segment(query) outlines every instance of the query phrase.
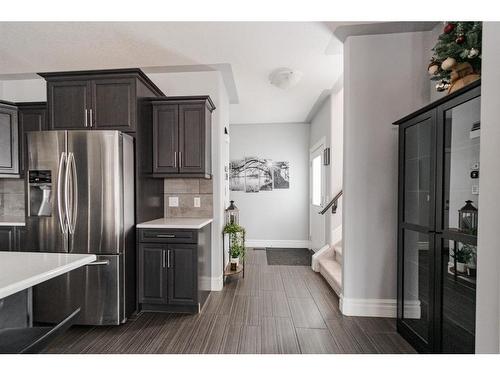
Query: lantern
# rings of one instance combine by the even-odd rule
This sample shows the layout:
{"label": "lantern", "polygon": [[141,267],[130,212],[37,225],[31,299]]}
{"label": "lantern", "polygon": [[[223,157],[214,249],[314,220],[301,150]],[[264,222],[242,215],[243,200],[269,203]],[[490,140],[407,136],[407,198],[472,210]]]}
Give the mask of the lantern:
{"label": "lantern", "polygon": [[234,201],[232,200],[231,199],[229,207],[225,210],[226,214],[226,224],[239,224],[239,209],[234,205]]}
{"label": "lantern", "polygon": [[459,227],[460,231],[468,233],[468,234],[477,235],[478,211],[472,204],[472,200],[467,200],[465,206],[458,210],[459,216]]}

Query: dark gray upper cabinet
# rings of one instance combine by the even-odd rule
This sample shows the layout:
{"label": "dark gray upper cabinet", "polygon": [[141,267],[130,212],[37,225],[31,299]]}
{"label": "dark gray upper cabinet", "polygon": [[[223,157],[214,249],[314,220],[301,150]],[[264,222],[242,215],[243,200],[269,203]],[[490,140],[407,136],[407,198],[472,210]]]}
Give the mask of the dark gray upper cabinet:
{"label": "dark gray upper cabinet", "polygon": [[49,129],[79,129],[120,130],[126,132],[136,132],[139,114],[139,101],[142,96],[143,87],[147,87],[154,95],[160,96],[164,95],[158,87],[139,69],[118,69],[110,70],[66,72],[48,73],[38,73],[47,80],[47,92],[49,116]]}
{"label": "dark gray upper cabinet", "polygon": [[8,177],[11,176],[17,176],[19,173],[18,134],[18,114],[17,107],[12,103],[0,102],[0,176]]}
{"label": "dark gray upper cabinet", "polygon": [[196,97],[178,97],[158,98],[152,99],[153,122],[153,161],[152,172],[155,177],[188,177],[211,178],[211,114],[215,107],[209,96],[198,96]]}
{"label": "dark gray upper cabinet", "polygon": [[132,131],[136,129],[136,87],[135,79],[129,78],[124,78],[120,79],[101,79],[92,81],[92,109],[91,126],[97,129],[104,130],[111,129],[115,130]]}
{"label": "dark gray upper cabinet", "polygon": [[167,105],[155,106],[153,110],[153,139],[154,144],[153,147],[154,151],[153,156],[153,173],[160,173],[158,174],[169,173],[176,174],[179,170],[177,160],[177,154],[179,150],[179,110],[178,105],[172,104],[165,104]]}
{"label": "dark gray upper cabinet", "polygon": [[24,102],[22,103],[16,103],[18,110],[19,136],[19,153],[20,175],[23,176],[25,172],[26,160],[27,157],[26,152],[26,147],[27,143],[26,138],[26,133],[32,131],[40,131],[48,129],[47,120],[47,107],[46,102]]}
{"label": "dark gray upper cabinet", "polygon": [[84,129],[89,127],[89,108],[91,108],[90,82],[83,80],[76,81],[71,80],[67,81],[59,81],[53,82],[49,81],[47,84],[47,95],[49,114],[49,121],[50,129],[55,130],[63,130]]}

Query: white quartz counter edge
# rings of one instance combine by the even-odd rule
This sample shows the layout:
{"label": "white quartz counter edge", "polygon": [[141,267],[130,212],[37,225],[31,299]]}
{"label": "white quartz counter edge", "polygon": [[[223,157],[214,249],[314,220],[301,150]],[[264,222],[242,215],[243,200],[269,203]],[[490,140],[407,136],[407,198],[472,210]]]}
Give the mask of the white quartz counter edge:
{"label": "white quartz counter edge", "polygon": [[212,222],[214,220],[211,218],[162,218],[154,220],[137,224],[135,228],[154,229],[200,229]]}
{"label": "white quartz counter edge", "polygon": [[0,226],[25,226],[25,219],[24,217],[16,216],[0,216]]}
{"label": "white quartz counter edge", "polygon": [[91,254],[74,254],[52,253],[16,252],[0,252],[0,299],[16,293],[75,269],[90,263],[96,260],[96,256]]}

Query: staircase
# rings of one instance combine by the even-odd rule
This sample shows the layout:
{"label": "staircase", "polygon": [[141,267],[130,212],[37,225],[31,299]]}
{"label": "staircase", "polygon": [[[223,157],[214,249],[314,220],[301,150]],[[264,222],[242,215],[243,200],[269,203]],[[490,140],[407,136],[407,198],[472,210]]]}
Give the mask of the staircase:
{"label": "staircase", "polygon": [[333,246],[326,246],[319,250],[313,257],[312,267],[314,271],[319,272],[339,297],[342,292],[342,243],[341,241]]}

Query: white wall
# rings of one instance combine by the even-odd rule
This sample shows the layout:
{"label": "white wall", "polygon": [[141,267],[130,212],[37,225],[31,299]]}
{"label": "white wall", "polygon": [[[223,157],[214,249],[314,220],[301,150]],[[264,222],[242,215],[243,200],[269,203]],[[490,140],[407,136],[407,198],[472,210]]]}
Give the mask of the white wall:
{"label": "white wall", "polygon": [[148,77],[168,96],[210,95],[216,107],[212,115],[212,159],[213,181],[213,208],[214,220],[212,224],[212,290],[222,290],[222,246],[221,235],[224,224],[224,210],[226,206],[225,197],[224,165],[228,163],[227,158],[227,152],[224,152],[225,143],[224,138],[224,127],[228,126],[229,116],[229,102],[223,81],[219,72],[204,72],[168,73],[147,73]]}
{"label": "white wall", "polygon": [[46,81],[42,78],[37,79],[8,80],[0,81],[2,88],[0,92],[0,97],[1,99],[13,102],[36,101],[46,101]]}
{"label": "white wall", "polygon": [[298,124],[266,124],[230,125],[230,160],[238,160],[248,156],[256,156],[277,161],[290,161],[290,189],[283,189],[253,193],[231,191],[230,196],[240,210],[240,222],[247,230],[247,241],[250,246],[307,247],[308,243],[309,221],[308,203],[309,195],[308,161],[309,149],[309,124],[302,123]]}
{"label": "white wall", "polygon": [[397,129],[391,125],[392,122],[428,103],[430,90],[427,72],[428,56],[427,52],[428,33],[420,32],[349,37],[344,44],[344,155],[343,182],[344,187],[343,210],[344,273],[342,307],[346,315],[364,315],[396,316],[397,267],[397,152],[398,148]]}
{"label": "white wall", "polygon": [[500,237],[498,222],[498,217],[500,210],[500,200],[498,196],[500,183],[500,171],[498,164],[500,157],[500,128],[498,122],[500,115],[499,97],[500,73],[500,22],[485,22],[483,26],[482,61],[481,116],[480,184],[480,192],[478,234],[478,245],[476,329],[476,353],[499,353],[500,319],[500,287],[499,283],[500,255],[499,249]]}

